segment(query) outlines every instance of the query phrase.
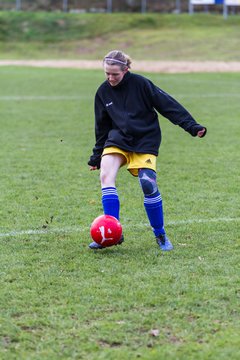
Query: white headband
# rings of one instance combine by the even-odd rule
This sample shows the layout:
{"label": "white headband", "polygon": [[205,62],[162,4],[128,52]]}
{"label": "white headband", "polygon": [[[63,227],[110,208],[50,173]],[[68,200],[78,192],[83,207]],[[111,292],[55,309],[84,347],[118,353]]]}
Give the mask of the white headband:
{"label": "white headband", "polygon": [[127,65],[127,62],[123,62],[123,61],[108,57],[106,57],[105,56],[104,61],[110,61],[119,63],[125,65]]}

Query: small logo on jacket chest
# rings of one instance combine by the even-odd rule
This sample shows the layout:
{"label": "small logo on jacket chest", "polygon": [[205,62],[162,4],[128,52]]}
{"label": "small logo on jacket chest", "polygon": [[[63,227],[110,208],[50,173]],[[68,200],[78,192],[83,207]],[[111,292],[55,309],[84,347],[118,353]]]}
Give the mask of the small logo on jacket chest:
{"label": "small logo on jacket chest", "polygon": [[112,101],[108,103],[106,103],[106,107],[108,107],[114,104],[113,103]]}

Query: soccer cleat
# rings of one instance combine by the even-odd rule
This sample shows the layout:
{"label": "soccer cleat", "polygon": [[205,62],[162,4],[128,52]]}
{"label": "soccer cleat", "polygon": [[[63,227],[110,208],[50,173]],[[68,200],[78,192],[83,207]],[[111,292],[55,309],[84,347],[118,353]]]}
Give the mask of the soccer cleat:
{"label": "soccer cleat", "polygon": [[124,236],[122,235],[119,241],[116,245],[121,245],[124,241]]}
{"label": "soccer cleat", "polygon": [[93,242],[90,243],[89,246],[90,249],[102,249],[103,247],[103,246],[93,241]]}
{"label": "soccer cleat", "polygon": [[[89,248],[91,249],[95,249],[94,250],[106,248],[107,247],[102,246],[102,245],[97,243],[93,241],[93,242],[89,244]],[[122,235],[118,243],[116,245],[115,243],[115,247],[117,245],[121,245],[124,241],[124,236]],[[112,244],[111,246],[113,246]]]}
{"label": "soccer cleat", "polygon": [[161,249],[161,250],[165,251],[169,251],[173,249],[173,246],[170,241],[165,234],[160,234],[160,235],[156,237],[156,241],[159,246]]}

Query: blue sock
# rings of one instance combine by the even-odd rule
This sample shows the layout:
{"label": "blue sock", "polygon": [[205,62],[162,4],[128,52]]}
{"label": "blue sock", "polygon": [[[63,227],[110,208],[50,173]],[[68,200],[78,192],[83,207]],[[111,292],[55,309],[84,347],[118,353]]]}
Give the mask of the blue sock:
{"label": "blue sock", "polygon": [[113,216],[119,220],[120,204],[118,195],[117,191],[115,187],[105,187],[107,188],[102,188],[102,200],[103,210],[105,215],[109,215]]}
{"label": "blue sock", "polygon": [[144,206],[148,216],[150,224],[152,227],[155,236],[159,236],[161,234],[165,234],[164,225],[163,209],[162,204],[162,200],[161,195],[159,191],[157,191],[154,195],[150,196],[144,196]]}

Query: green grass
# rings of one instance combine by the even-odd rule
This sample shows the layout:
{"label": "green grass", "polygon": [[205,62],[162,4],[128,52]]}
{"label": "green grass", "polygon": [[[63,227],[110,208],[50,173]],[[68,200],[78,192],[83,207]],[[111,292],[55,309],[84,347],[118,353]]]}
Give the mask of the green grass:
{"label": "green grass", "polygon": [[211,60],[240,61],[239,32],[239,16],[231,16],[225,21],[222,15],[198,14],[191,16],[187,14],[176,15],[166,14],[81,14],[14,12],[0,12],[0,59],[15,58],[29,58],[39,59],[50,58],[57,59],[61,58],[82,59],[101,59],[110,49],[117,48],[123,49],[136,59],[155,60]]}
{"label": "green grass", "polygon": [[[101,213],[99,172],[89,172],[87,162],[94,144],[93,99],[96,88],[104,78],[101,71],[88,71],[5,67],[0,69],[1,178],[0,217],[0,258],[1,266],[0,289],[0,359],[99,359],[144,360],[178,359],[239,360],[239,301],[240,291],[239,268],[239,130],[239,88],[240,74],[181,74],[177,75],[147,74],[154,82],[173,95],[190,110],[197,120],[208,127],[208,135],[203,139],[193,138],[164,119],[160,119],[163,132],[163,141],[158,161],[158,182],[164,201],[166,229],[175,247],[174,252],[163,254],[157,248],[143,208],[141,191],[137,181],[123,168],[120,172],[117,185],[121,202],[121,219],[126,239],[122,246],[94,253],[88,249],[90,224],[93,219]],[[159,336],[151,336],[151,330],[159,330]]]}

